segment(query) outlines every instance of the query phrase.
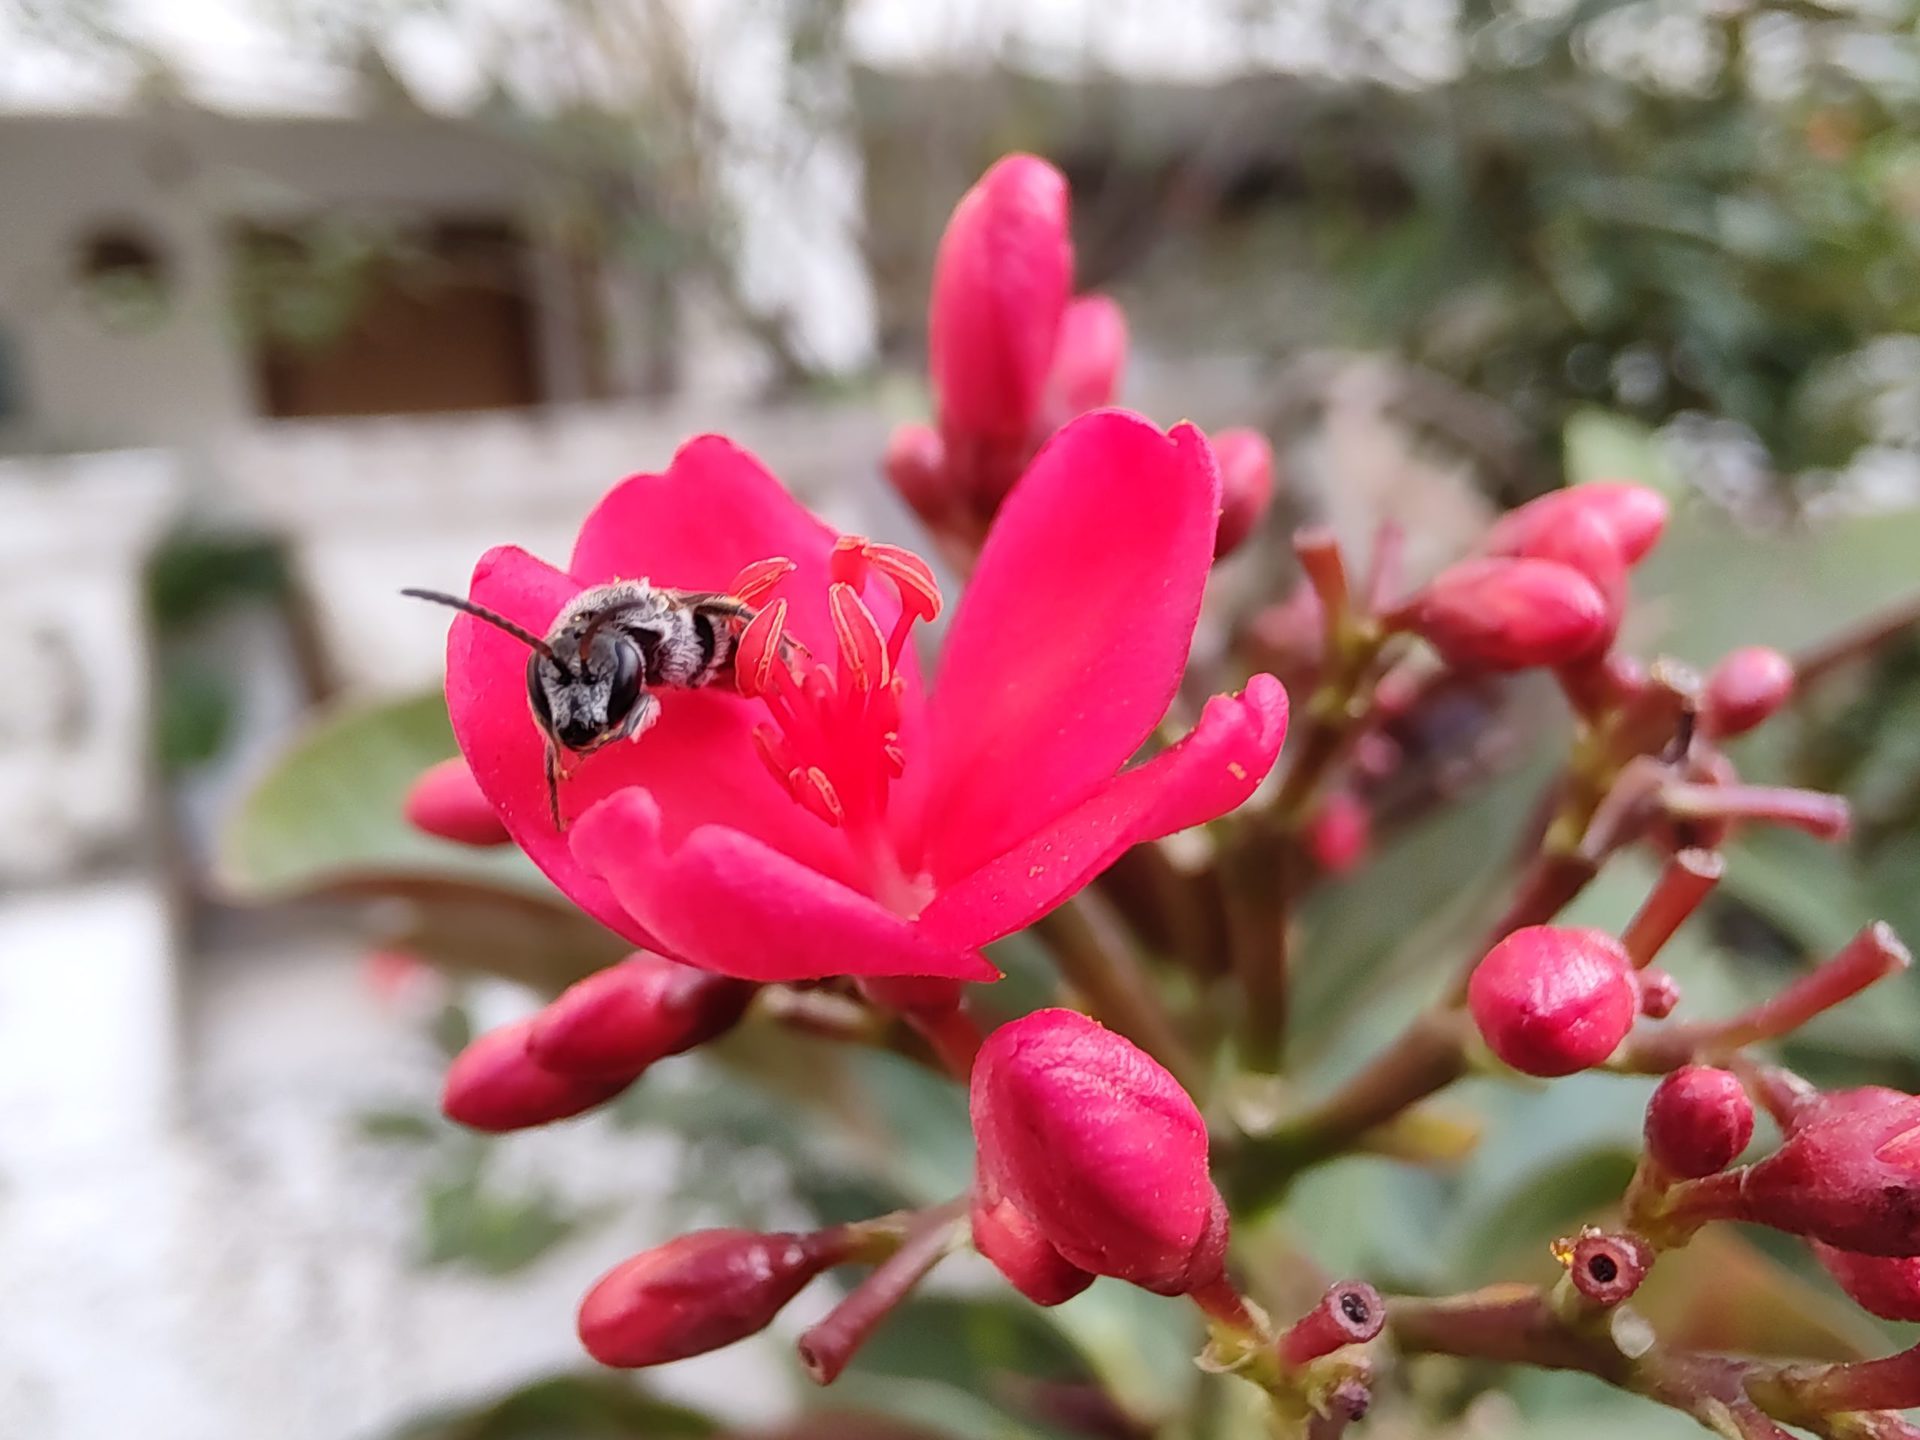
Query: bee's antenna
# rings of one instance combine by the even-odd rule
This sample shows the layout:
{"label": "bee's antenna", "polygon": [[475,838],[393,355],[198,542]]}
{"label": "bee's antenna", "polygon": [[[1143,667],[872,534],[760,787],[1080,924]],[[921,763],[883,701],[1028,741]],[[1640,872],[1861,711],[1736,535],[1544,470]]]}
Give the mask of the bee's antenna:
{"label": "bee's antenna", "polygon": [[406,588],[399,591],[402,595],[443,605],[474,617],[514,637],[548,659],[556,659],[551,648],[545,640],[498,613],[463,598],[441,592],[415,588]]}

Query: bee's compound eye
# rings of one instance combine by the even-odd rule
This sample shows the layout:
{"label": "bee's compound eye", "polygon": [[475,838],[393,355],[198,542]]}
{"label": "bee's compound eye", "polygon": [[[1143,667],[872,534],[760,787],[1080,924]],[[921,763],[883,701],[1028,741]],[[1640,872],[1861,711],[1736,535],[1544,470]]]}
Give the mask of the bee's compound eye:
{"label": "bee's compound eye", "polygon": [[644,665],[639,645],[623,639],[613,647],[614,663],[610,681],[607,707],[609,724],[617,724],[629,714],[638,700],[644,676]]}
{"label": "bee's compound eye", "polygon": [[537,653],[529,655],[526,672],[526,682],[530,704],[537,721],[543,730],[550,734],[553,730],[554,724],[550,700],[542,672],[544,657]]}

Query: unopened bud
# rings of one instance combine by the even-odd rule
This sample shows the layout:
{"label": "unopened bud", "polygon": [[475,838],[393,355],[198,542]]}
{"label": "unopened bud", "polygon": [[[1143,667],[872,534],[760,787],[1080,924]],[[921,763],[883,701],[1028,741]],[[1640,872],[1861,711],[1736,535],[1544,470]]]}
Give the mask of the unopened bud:
{"label": "unopened bud", "polygon": [[1709,673],[1703,700],[1702,723],[1709,737],[1729,738],[1750,731],[1779,711],[1791,698],[1796,680],[1792,661],[1776,650],[1754,645],[1729,652]]}
{"label": "unopened bud", "polygon": [[1496,557],[1462,562],[1441,573],[1432,583],[1387,619],[1395,627],[1422,635],[1450,664],[1461,670],[1507,671],[1576,663],[1598,653],[1610,640],[1617,619],[1612,605],[1590,579],[1567,565],[1547,560]]}
{"label": "unopened bud", "polygon": [[1123,309],[1108,296],[1090,295],[1072,299],[1063,313],[1047,383],[1044,423],[1053,429],[1084,412],[1111,404],[1118,391],[1128,352],[1128,327]]}
{"label": "unopened bud", "polygon": [[603,1365],[625,1368],[651,1366],[706,1353],[739,1341],[764,1329],[813,1277],[843,1258],[843,1248],[814,1236],[758,1233],[739,1229],[713,1229],[684,1235],[623,1262],[597,1281],[579,1306],[578,1334],[586,1350]]}
{"label": "unopened bud", "polygon": [[456,756],[431,766],[413,782],[402,805],[406,821],[424,833],[465,845],[487,847],[507,844],[511,836],[491,802],[483,794],[464,758]]}
{"label": "unopened bud", "polygon": [[1278,1350],[1281,1361],[1291,1367],[1300,1367],[1348,1345],[1366,1343],[1381,1333],[1387,1319],[1386,1305],[1377,1292],[1365,1282],[1349,1281],[1335,1284],[1325,1293],[1317,1305],[1279,1337]]}
{"label": "unopened bud", "polygon": [[1095,1276],[1066,1261],[1041,1233],[1033,1220],[1002,1196],[991,1200],[977,1190],[972,1202],[971,1224],[974,1247],[1028,1300],[1049,1308],[1074,1297],[1090,1286]]}
{"label": "unopened bud", "polygon": [[931,427],[914,422],[898,425],[889,437],[883,459],[883,471],[896,491],[930,528],[938,529],[951,517],[958,505],[942,439]]}
{"label": "unopened bud", "polygon": [[1645,1114],[1644,1132],[1648,1156],[1667,1174],[1696,1179],[1726,1169],[1747,1146],[1754,1130],[1754,1111],[1746,1090],[1737,1077],[1726,1070],[1688,1064],[1668,1074],[1655,1089]]}
{"label": "unopened bud", "polygon": [[1669,513],[1668,503],[1658,492],[1644,486],[1621,482],[1594,482],[1551,492],[1511,511],[1497,522],[1487,536],[1486,549],[1493,554],[1524,555],[1541,553],[1534,548],[1554,532],[1573,522],[1573,517],[1599,522],[1611,535],[1626,566],[1637,564],[1659,540]]}
{"label": "unopened bud", "polygon": [[1883,1319],[1909,1322],[1920,1321],[1920,1257],[1890,1257],[1856,1254],[1814,1240],[1811,1247],[1817,1260],[1854,1301],[1871,1314]]}
{"label": "unopened bud", "polygon": [[1628,567],[1619,542],[1609,524],[1589,506],[1561,505],[1553,524],[1519,527],[1503,538],[1498,529],[1489,537],[1488,553],[1552,561],[1566,565],[1587,577],[1607,599],[1616,623],[1624,606]]}
{"label": "unopened bud", "polygon": [[450,1064],[443,1083],[442,1112],[449,1118],[474,1130],[501,1133],[540,1125],[577,1115],[614,1097],[631,1084],[635,1076],[582,1076],[557,1073],[540,1066],[527,1051],[532,1017],[487,1032],[470,1043]]}
{"label": "unopened bud", "polygon": [[545,1069],[572,1075],[634,1077],[658,1060],[685,1052],[720,1036],[738,1023],[759,987],[659,956],[642,954],[600,971],[571,986],[534,1018],[528,1041],[529,1054]]}
{"label": "unopened bud", "polygon": [[1212,437],[1212,445],[1220,468],[1222,510],[1216,534],[1215,551],[1216,558],[1232,553],[1253,533],[1265,516],[1274,495],[1274,455],[1267,437],[1251,428],[1225,429]]}
{"label": "unopened bud", "polygon": [[1068,228],[1069,193],[1065,177],[1051,164],[1032,155],[1014,154],[997,161],[957,204],[936,253],[930,305],[929,359],[942,433],[1026,444],[1037,420],[1070,290],[1073,260]]}
{"label": "unopened bud", "polygon": [[1479,1031],[1495,1055],[1518,1071],[1541,1077],[1564,1076],[1605,1062],[1631,1030],[1640,1006],[1637,979],[1623,947],[1613,937],[1594,929],[1536,925],[1518,930],[1497,944],[1474,970],[1469,986],[1469,1007]]}
{"label": "unopened bud", "polygon": [[1746,1171],[1739,1187],[1738,1217],[1863,1254],[1900,1257],[1920,1255],[1920,1097],[1869,1086],[1821,1098],[1799,1112],[1779,1149]]}
{"label": "unopened bud", "polygon": [[1339,790],[1330,794],[1315,813],[1306,830],[1307,849],[1317,867],[1325,874],[1337,876],[1349,873],[1365,860],[1371,848],[1371,813],[1365,802],[1349,790]]}
{"label": "unopened bud", "polygon": [[1077,1012],[1049,1008],[996,1030],[981,1050],[972,1073],[971,1104],[982,1182],[1023,1211],[1058,1254],[1083,1271],[1120,1278],[1161,1294],[1182,1294],[1216,1282],[1222,1274],[1228,1230],[1227,1210],[1208,1173],[1208,1134],[1199,1110],[1171,1074],[1132,1043]]}

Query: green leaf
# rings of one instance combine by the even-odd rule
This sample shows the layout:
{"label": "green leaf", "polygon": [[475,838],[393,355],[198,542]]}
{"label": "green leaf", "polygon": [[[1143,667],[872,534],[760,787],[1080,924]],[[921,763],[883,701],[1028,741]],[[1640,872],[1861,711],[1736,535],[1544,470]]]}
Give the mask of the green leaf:
{"label": "green leaf", "polygon": [[426,1190],[426,1263],[464,1265],[490,1275],[508,1275],[532,1263],[575,1232],[578,1221],[564,1213],[553,1196],[541,1192],[517,1197],[492,1192],[478,1172],[466,1172],[436,1181]]}
{"label": "green leaf", "polygon": [[474,1409],[443,1411],[410,1423],[392,1434],[391,1440],[704,1440],[719,1433],[718,1424],[697,1412],[653,1398],[625,1377],[596,1374],[557,1376],[541,1380]]}
{"label": "green leaf", "polygon": [[1673,495],[1679,487],[1679,481],[1653,433],[1643,425],[1619,415],[1601,410],[1582,410],[1568,420],[1563,431],[1564,466],[1569,485],[1610,480],[1634,481]]}
{"label": "green leaf", "polygon": [[1674,516],[1662,541],[1642,564],[1636,578],[1636,593],[1648,598],[1629,619],[1630,637],[1702,668],[1740,645],[1765,644],[1793,652],[1821,641],[1846,625],[1912,595],[1920,585],[1920,509],[1825,522],[1807,532],[1758,534],[1738,528],[1724,516],[1691,509]]}
{"label": "green leaf", "polygon": [[321,717],[298,736],[250,791],[220,836],[215,861],[216,881],[236,900],[262,902],[326,892],[457,884],[489,886],[510,894],[552,902],[556,892],[515,848],[477,849],[424,836],[406,823],[400,809],[409,786],[426,767],[456,752],[442,697],[434,692],[404,699],[344,707]]}
{"label": "green leaf", "polygon": [[1144,1424],[1156,1424],[1179,1414],[1190,1399],[1196,1375],[1194,1360],[1205,1343],[1195,1309],[1190,1305],[1113,1280],[1102,1279],[1078,1297],[1045,1311],[1046,1318],[1073,1344],[1116,1402]]}

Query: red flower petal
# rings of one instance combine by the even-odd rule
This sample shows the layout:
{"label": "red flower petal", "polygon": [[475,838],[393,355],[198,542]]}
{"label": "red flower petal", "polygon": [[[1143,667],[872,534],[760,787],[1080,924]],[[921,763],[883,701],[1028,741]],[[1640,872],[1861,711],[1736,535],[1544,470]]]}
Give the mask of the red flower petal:
{"label": "red flower petal", "polygon": [[998,973],[974,948],[941,943],[864,895],[732,828],[705,825],[670,847],[662,833],[662,806],[645,790],[629,789],[600,803],[572,828],[573,851],[588,869],[604,877],[628,912],[676,955],[705,968],[765,983],[839,975],[938,976],[974,981],[997,979]]}
{"label": "red flower petal", "polygon": [[1133,755],[1165,713],[1184,668],[1212,555],[1221,482],[1205,438],[1189,424],[1164,435],[1137,415],[1102,410],[1068,424],[1043,450],[1003,506],[955,616],[940,671],[929,760],[917,783],[927,788],[923,858],[937,882],[968,874],[1001,851],[1054,821],[1104,784]]}
{"label": "red flower petal", "polygon": [[1192,733],[1157,757],[1118,776],[1075,809],[940,893],[922,916],[922,928],[955,945],[980,945],[1024,927],[1084,885],[1132,845],[1212,819],[1242,804],[1275,763],[1287,727],[1288,701],[1282,685],[1270,675],[1255,675],[1241,696],[1214,696]]}
{"label": "red flower petal", "polygon": [[583,523],[568,569],[585,586],[619,578],[646,578],[658,585],[694,590],[723,590],[750,564],[777,556],[794,561],[796,571],[777,591],[792,601],[791,631],[820,654],[832,654],[833,633],[825,606],[828,558],[837,535],[800,505],[751,454],[719,436],[702,436],[682,445],[665,473],[634,475],[611,489]]}
{"label": "red flower petal", "polygon": [[[839,874],[846,861],[844,843],[797,808],[755,757],[750,736],[760,708],[714,690],[667,694],[659,723],[633,743],[620,743],[573,763],[573,772],[560,783],[562,816],[577,817],[596,802],[630,785],[645,785],[659,796],[668,818],[670,843],[702,824],[721,824],[749,829],[767,843]],[[526,648],[511,637],[471,617],[459,616],[448,635],[447,694],[454,731],[475,779],[523,850],[577,905],[636,944],[653,947],[654,938],[632,921],[600,879],[580,866],[549,816],[544,773],[544,742],[525,699]],[[471,598],[541,634],[580,587],[577,582],[517,548],[490,551],[475,569]]]}

